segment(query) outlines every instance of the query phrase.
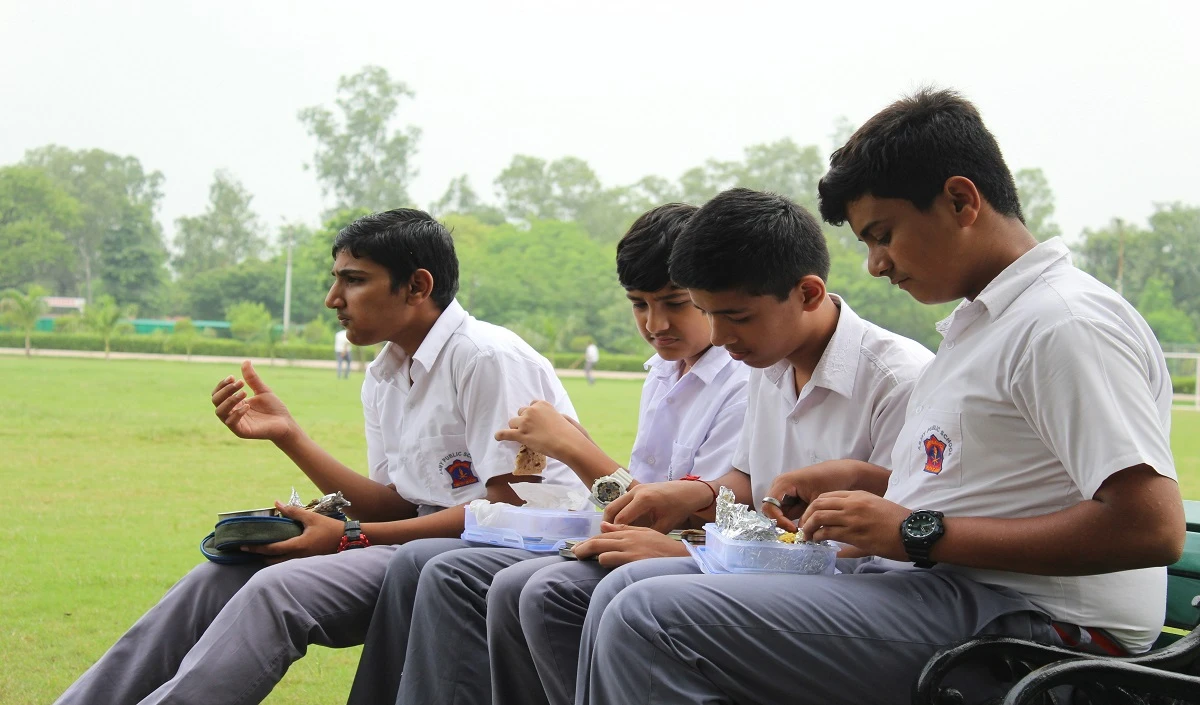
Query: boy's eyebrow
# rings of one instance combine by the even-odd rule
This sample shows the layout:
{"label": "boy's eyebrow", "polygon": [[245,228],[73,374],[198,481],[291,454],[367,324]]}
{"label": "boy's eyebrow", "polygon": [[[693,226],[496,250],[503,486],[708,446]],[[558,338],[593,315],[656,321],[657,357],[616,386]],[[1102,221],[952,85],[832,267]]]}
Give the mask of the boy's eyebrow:
{"label": "boy's eyebrow", "polygon": [[367,274],[366,270],[363,270],[351,268],[343,268],[339,270],[331,270],[331,275],[334,276],[359,275],[365,275]]}

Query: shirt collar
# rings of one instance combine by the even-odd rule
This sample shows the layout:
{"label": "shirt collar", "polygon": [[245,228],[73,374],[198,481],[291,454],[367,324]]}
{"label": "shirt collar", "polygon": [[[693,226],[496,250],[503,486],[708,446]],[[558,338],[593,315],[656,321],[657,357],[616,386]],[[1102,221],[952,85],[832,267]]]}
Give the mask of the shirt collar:
{"label": "shirt collar", "polygon": [[[837,325],[833,334],[812,374],[811,383],[839,394],[847,398],[852,398],[860,359],[862,342],[866,329],[866,324],[845,301],[835,295],[830,294],[840,309]],[[786,374],[792,364],[785,359],[763,371],[767,379],[779,387],[786,379]]]}
{"label": "shirt collar", "polygon": [[[706,385],[711,383],[722,369],[733,360],[723,346],[711,346],[690,369],[688,373],[696,376]],[[656,353],[644,363],[644,367],[652,377],[667,378],[675,375],[679,368],[678,362],[667,362]]]}
{"label": "shirt collar", "polygon": [[450,304],[444,309],[411,358],[399,346],[389,341],[379,356],[378,364],[374,364],[369,368],[378,380],[382,380],[393,376],[404,367],[406,362],[418,364],[428,372],[451,336],[461,327],[469,315],[457,300],[452,300]]}
{"label": "shirt collar", "polygon": [[949,316],[936,324],[937,331],[945,337],[953,326],[955,319],[972,311],[976,312],[972,320],[985,310],[992,320],[998,317],[1048,269],[1063,260],[1070,264],[1070,252],[1060,237],[1054,237],[1032,248],[1008,266],[987,285],[974,300],[961,302]]}

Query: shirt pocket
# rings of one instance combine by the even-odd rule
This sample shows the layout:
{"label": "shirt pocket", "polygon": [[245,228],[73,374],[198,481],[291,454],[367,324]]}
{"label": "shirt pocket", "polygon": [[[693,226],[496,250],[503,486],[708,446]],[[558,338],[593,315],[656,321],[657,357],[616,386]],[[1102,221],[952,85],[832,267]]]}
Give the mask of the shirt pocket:
{"label": "shirt pocket", "polygon": [[691,473],[693,469],[695,460],[696,447],[682,444],[678,442],[673,442],[670,463],[666,480],[677,480]]}
{"label": "shirt pocket", "polygon": [[910,439],[913,456],[912,475],[930,483],[930,489],[937,487],[960,487],[962,482],[962,468],[963,440],[961,428],[961,412],[955,412],[926,408],[920,413],[915,433]]}
{"label": "shirt pocket", "polygon": [[457,503],[460,497],[474,489],[474,494],[482,495],[482,484],[467,446],[465,433],[421,438],[419,442],[421,472],[425,477],[433,495],[431,499],[437,502]]}

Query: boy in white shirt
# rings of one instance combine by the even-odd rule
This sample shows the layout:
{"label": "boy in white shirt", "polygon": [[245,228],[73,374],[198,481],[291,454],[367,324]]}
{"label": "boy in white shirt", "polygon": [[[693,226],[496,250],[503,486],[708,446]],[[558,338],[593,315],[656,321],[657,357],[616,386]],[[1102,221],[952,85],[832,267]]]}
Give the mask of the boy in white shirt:
{"label": "boy in white shirt", "polygon": [[[589,661],[591,624],[622,586],[647,577],[701,572],[678,542],[667,542],[650,530],[622,526],[640,522],[662,530],[689,519],[698,524],[714,520],[717,486],[729,487],[741,502],[756,505],[777,476],[800,466],[845,457],[879,462],[890,454],[902,420],[912,383],[933,354],[917,343],[860,319],[845,301],[825,290],[830,261],[820,224],[807,211],[782,196],[738,188],[721,193],[700,209],[676,244],[670,263],[671,278],[687,288],[694,303],[706,313],[712,326],[712,340],[752,368],[748,405],[740,444],[727,473],[713,483],[665,482],[638,486],[606,508],[606,518],[623,528],[578,545],[574,552],[581,558],[597,556],[603,565],[621,566],[597,584],[537,574],[523,590],[519,609],[523,630],[532,647],[549,703],[571,703],[576,693],[576,661],[560,657],[579,654],[578,664]],[[553,653],[541,647],[548,641],[559,646]]]}
{"label": "boy in white shirt", "polygon": [[[518,444],[495,441],[493,431],[533,396],[548,399],[563,413],[574,414],[568,398],[549,363],[512,332],[474,319],[453,299],[458,285],[458,263],[449,231],[422,211],[400,209],[363,217],[340,232],[332,247],[334,282],[326,299],[355,345],[388,344],[369,368],[362,389],[369,468],[369,478],[340,463],[309,438],[248,362],[242,365],[243,382],[227,376],[212,392],[217,416],[238,437],[271,440],[325,493],[340,491],[352,502],[346,522],[277,503],[281,515],[303,523],[303,534],[291,540],[245,549],[267,560],[236,565],[202,564],[185,576],[61,697],[59,703],[253,703],[261,701],[310,643],[339,648],[362,643],[388,561],[397,544],[423,537],[459,535],[463,530],[463,506],[473,500],[516,501],[509,483]],[[551,463],[543,474],[543,482],[578,485],[578,479],[563,464]]]}
{"label": "boy in white shirt", "polygon": [[[1167,566],[1181,555],[1185,523],[1169,443],[1171,385],[1161,351],[1148,326],[1125,299],[1071,265],[1066,248],[1056,239],[1039,245],[1024,225],[1013,177],[974,106],[953,92],[925,90],[890,106],[865,123],[833,157],[820,186],[822,216],[831,223],[847,222],[868,248],[868,268],[927,304],[965,299],[937,329],[945,336],[934,360],[916,382],[893,454],[886,465],[848,460],[799,469],[775,480],[763,508],[790,527],[794,518],[810,539],[846,542],[862,560],[841,562],[842,576],[670,576],[626,586],[590,624],[593,650],[579,665],[580,703],[636,703],[649,691],[663,702],[907,703],[920,668],[937,649],[984,632],[1120,653],[1145,651],[1162,626]],[[873,478],[866,486],[854,487],[846,479]]]}
{"label": "boy in white shirt", "polygon": [[[638,330],[657,353],[645,364],[649,373],[643,388],[637,434],[627,472],[599,448],[571,420],[543,400],[532,403],[495,434],[498,439],[521,443],[569,465],[587,485],[609,481],[623,486],[692,476],[714,479],[727,470],[741,431],[748,369],[711,344],[709,325],[685,292],[672,284],[666,267],[673,243],[697,208],[684,204],[668,204],[648,211],[636,221],[617,246],[617,274],[630,302]],[[473,547],[444,553],[418,567],[400,555],[393,564],[367,644],[351,703],[386,702],[436,702],[452,691],[457,703],[489,703],[511,689],[503,685],[492,695],[491,680],[511,678],[519,663],[532,680],[512,689],[523,700],[542,688],[524,647],[516,611],[521,585],[529,575],[550,564],[579,565],[558,556],[518,549]],[[496,637],[492,605],[507,619],[505,633],[518,638],[520,645],[488,648]],[[406,553],[420,550],[423,543],[411,545]],[[374,686],[368,689],[361,680],[368,676]]]}

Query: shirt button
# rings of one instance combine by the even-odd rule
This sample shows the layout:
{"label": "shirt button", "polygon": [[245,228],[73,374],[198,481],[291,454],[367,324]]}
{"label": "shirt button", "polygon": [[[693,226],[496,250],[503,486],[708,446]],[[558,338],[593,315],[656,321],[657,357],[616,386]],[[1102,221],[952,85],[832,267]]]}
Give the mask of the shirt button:
{"label": "shirt button", "polygon": [[948,349],[952,349],[956,346],[954,341],[950,341],[946,343],[947,350]]}
{"label": "shirt button", "polygon": [[667,404],[673,404],[674,400],[673,398],[668,398],[665,400]]}
{"label": "shirt button", "polygon": [[914,408],[915,413],[919,414],[923,412],[924,408],[923,406],[919,405],[918,405]]}
{"label": "shirt button", "polygon": [[654,456],[651,456],[646,459],[647,464],[652,466],[655,464],[656,460]]}
{"label": "shirt button", "polygon": [[800,422],[800,418],[798,416],[792,418],[791,421],[793,424],[797,424]]}

